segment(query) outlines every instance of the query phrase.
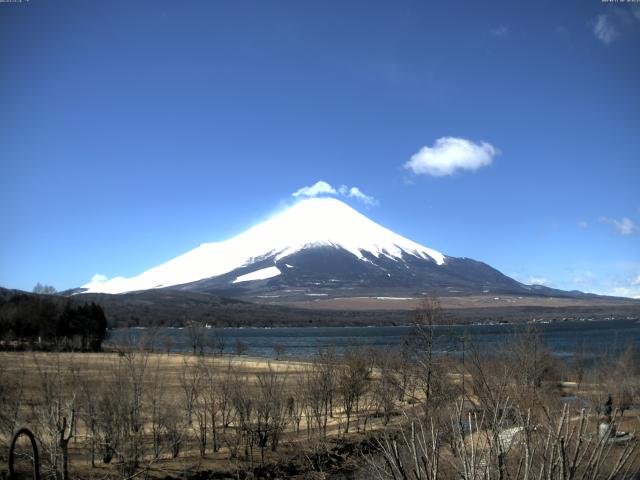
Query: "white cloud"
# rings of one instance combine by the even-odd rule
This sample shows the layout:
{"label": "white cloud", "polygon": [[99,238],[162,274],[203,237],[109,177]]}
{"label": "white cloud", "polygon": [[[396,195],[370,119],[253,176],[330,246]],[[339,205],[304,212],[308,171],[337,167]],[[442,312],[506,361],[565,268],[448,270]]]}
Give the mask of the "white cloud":
{"label": "white cloud", "polygon": [[605,293],[607,295],[632,298],[636,299],[640,299],[640,289],[636,288],[624,287],[615,287],[609,291]]}
{"label": "white cloud", "polygon": [[599,222],[613,225],[619,235],[628,236],[640,231],[640,227],[637,226],[631,219],[624,217],[620,220],[604,217],[600,217]]}
{"label": "white cloud", "polygon": [[618,31],[616,29],[610,20],[608,15],[604,14],[598,16],[593,28],[593,32],[596,37],[602,42],[606,45],[609,45],[615,41],[619,35]]}
{"label": "white cloud", "polygon": [[520,273],[513,273],[511,276],[515,279],[521,283],[528,285],[534,285],[551,286],[553,282],[549,279],[545,277],[539,276],[531,276],[523,275]]}
{"label": "white cloud", "polygon": [[313,197],[324,194],[335,195],[338,193],[336,191],[332,186],[326,182],[322,181],[319,181],[314,184],[315,185],[303,187],[298,190],[292,194],[295,197]]}
{"label": "white cloud", "polygon": [[582,291],[601,295],[616,296],[632,298],[640,298],[640,264],[636,262],[626,262],[612,268],[608,268],[609,272],[595,274],[591,271],[576,272],[573,282],[565,286],[571,289],[578,289]]}
{"label": "white cloud", "polygon": [[369,206],[379,205],[379,201],[372,196],[367,195],[357,187],[349,187],[346,185],[341,185],[337,190],[331,185],[323,181],[317,181],[314,185],[301,188],[291,195],[295,197],[314,197],[322,195],[342,196],[355,199]]}
{"label": "white cloud", "polygon": [[589,226],[587,221],[586,221],[583,220],[578,222],[578,226],[582,229],[587,229],[588,227]]}
{"label": "white cloud", "polygon": [[433,147],[424,146],[404,164],[404,168],[409,169],[415,174],[425,174],[435,176],[445,176],[454,174],[457,170],[469,170],[473,171],[491,164],[494,158],[500,151],[490,144],[485,142],[479,144],[463,138],[451,137],[442,137],[437,139]]}
{"label": "white cloud", "polygon": [[591,284],[593,283],[596,278],[596,276],[593,272],[589,271],[585,271],[587,272],[580,273],[574,276],[573,281],[574,283],[582,285]]}
{"label": "white cloud", "polygon": [[549,286],[553,283],[548,279],[544,277],[529,277],[527,282],[524,282],[530,285],[536,285]]}
{"label": "white cloud", "polygon": [[345,185],[342,185],[339,190],[340,194],[341,194],[350,198],[354,198],[360,201],[366,205],[371,205],[369,206],[377,205],[378,201],[373,197],[369,195],[364,194],[358,187],[353,187],[349,188]]}
{"label": "white cloud", "polygon": [[493,37],[498,38],[504,38],[508,36],[509,34],[509,29],[508,27],[504,25],[500,25],[500,26],[490,29],[490,33]]}
{"label": "white cloud", "polygon": [[103,283],[107,281],[109,279],[104,275],[100,274],[96,274],[92,276],[91,283]]}

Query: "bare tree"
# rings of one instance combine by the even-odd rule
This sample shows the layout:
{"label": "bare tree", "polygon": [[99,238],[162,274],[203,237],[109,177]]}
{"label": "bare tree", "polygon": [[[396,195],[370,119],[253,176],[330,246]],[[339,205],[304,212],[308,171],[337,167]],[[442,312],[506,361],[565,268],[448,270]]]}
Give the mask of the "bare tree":
{"label": "bare tree", "polygon": [[399,390],[399,386],[396,380],[392,366],[392,359],[388,352],[379,352],[377,362],[376,362],[379,374],[378,379],[374,382],[372,395],[375,402],[375,409],[376,413],[382,413],[385,426],[396,411],[396,400],[400,395]]}
{"label": "bare tree", "polygon": [[247,353],[248,347],[246,343],[241,341],[240,339],[237,339],[234,345],[234,350],[236,355],[239,356],[243,355]]}
{"label": "bare tree", "polygon": [[33,293],[39,294],[50,295],[57,293],[57,290],[52,286],[48,285],[44,285],[39,282],[34,286],[33,291]]}
{"label": "bare tree", "polygon": [[307,396],[306,397],[305,403],[309,411],[307,418],[311,419],[315,426],[321,434],[323,438],[326,438],[328,418],[331,414],[333,398],[335,391],[335,359],[333,355],[321,352],[319,356],[315,358],[311,366],[306,370],[304,388]]}
{"label": "bare tree", "polygon": [[622,416],[631,406],[640,401],[640,354],[634,345],[630,345],[622,351],[617,358],[613,360],[607,370],[607,374],[603,379],[603,383],[607,393],[611,394],[615,405]]}
{"label": "bare tree", "polygon": [[181,368],[179,372],[179,380],[184,396],[184,409],[186,416],[186,425],[191,426],[193,422],[193,415],[194,407],[203,378],[203,372],[202,368],[198,368],[198,364],[193,365],[188,357],[184,357],[183,359]]}
{"label": "bare tree", "polygon": [[0,443],[3,447],[3,458],[8,451],[8,445],[4,445],[4,440],[9,440],[23,419],[23,410],[25,377],[24,358],[19,362],[11,362],[4,358],[0,358]]}
{"label": "bare tree", "polygon": [[226,365],[225,370],[220,374],[217,388],[218,404],[218,410],[221,420],[221,424],[224,434],[229,426],[234,420],[233,402],[232,401],[234,385],[233,367],[230,360]]}
{"label": "bare tree", "polygon": [[435,326],[443,323],[443,315],[439,300],[435,297],[427,296],[422,301],[420,305],[414,312],[414,320],[412,337],[419,384],[423,392],[424,399],[423,402],[425,414],[429,413],[432,401],[433,386],[436,367],[434,360],[433,351],[434,334]]}
{"label": "bare tree", "polygon": [[284,393],[284,377],[275,373],[269,365],[268,371],[257,373],[257,387],[256,398],[254,403],[255,415],[255,421],[251,427],[254,431],[261,454],[261,461],[264,462],[264,453],[266,446],[270,443],[272,451],[276,450],[282,433],[287,423],[287,406],[286,397]]}
{"label": "bare tree", "polygon": [[214,356],[223,354],[226,343],[226,339],[223,330],[219,328],[208,330],[207,341],[207,347],[212,351]]}
{"label": "bare tree", "polygon": [[[198,441],[200,457],[205,457],[208,440],[209,424],[213,424],[212,430],[215,436],[215,410],[216,406],[215,389],[215,380],[210,375],[210,370],[204,358],[200,356],[196,365],[192,367],[197,373],[191,378],[194,378],[194,411],[197,421],[196,430],[196,434]],[[214,452],[216,448],[214,445]]]}
{"label": "bare tree", "polygon": [[39,428],[41,443],[46,449],[52,470],[59,479],[69,480],[69,442],[74,434],[76,418],[76,397],[67,383],[68,378],[61,365],[59,356],[55,355],[54,365],[42,365],[35,356],[34,360],[38,368],[41,402],[34,406],[34,412]]}
{"label": "bare tree", "polygon": [[253,449],[256,442],[256,438],[254,425],[256,413],[255,399],[254,395],[247,391],[247,387],[250,383],[249,378],[243,375],[234,374],[232,378],[232,401],[234,408],[236,423],[235,431],[236,435],[236,445],[244,442],[244,455],[253,465]]}
{"label": "bare tree", "polygon": [[368,356],[362,351],[357,350],[346,352],[341,365],[337,366],[337,385],[346,419],[345,433],[349,432],[350,423],[352,414],[355,412],[357,416],[359,410],[360,400],[367,390],[369,379],[371,372],[371,365]]}
{"label": "bare tree", "polygon": [[548,386],[544,382],[558,379],[558,370],[557,361],[546,346],[540,331],[531,325],[528,325],[517,331],[502,353],[505,363],[510,366],[510,390],[509,394],[512,400],[520,407],[524,409],[532,408],[542,401]]}
{"label": "bare tree", "polygon": [[276,360],[280,360],[281,356],[285,353],[286,349],[284,345],[279,343],[274,345],[274,352],[276,356]]}
{"label": "bare tree", "polygon": [[96,467],[95,461],[99,439],[99,402],[96,401],[96,393],[99,392],[99,386],[105,377],[106,373],[103,362],[98,366],[96,374],[92,377],[85,374],[77,363],[72,362],[70,369],[73,384],[77,393],[77,418],[84,424],[87,434],[89,442],[90,458],[92,468]]}
{"label": "bare tree", "polygon": [[216,371],[213,365],[206,365],[203,377],[203,387],[200,393],[201,401],[208,414],[210,422],[212,446],[212,451],[215,452],[219,451],[218,424],[220,416],[219,407],[221,394],[220,396],[219,387],[222,383],[221,377]]}
{"label": "bare tree", "polygon": [[145,451],[145,437],[144,427],[147,421],[144,409],[145,393],[146,395],[145,381],[147,373],[149,355],[144,348],[144,344],[140,343],[137,347],[124,350],[112,361],[110,376],[104,379],[102,392],[100,396],[100,412],[98,418],[98,424],[103,440],[104,451],[103,460],[108,464],[115,455],[120,474],[127,476],[131,476],[138,470],[144,457]]}
{"label": "bare tree", "polygon": [[157,357],[155,363],[149,370],[149,378],[147,395],[148,401],[148,414],[149,424],[152,442],[153,454],[154,459],[159,459],[162,452],[167,428],[166,422],[167,408],[165,397],[166,388],[164,378],[159,359]]}
{"label": "bare tree", "polygon": [[172,458],[177,458],[180,454],[186,432],[184,424],[184,416],[180,410],[181,405],[176,402],[168,403],[164,414],[162,418],[163,422],[163,426],[166,433],[166,441],[170,451]]}
{"label": "bare tree", "polygon": [[206,331],[204,326],[201,322],[189,321],[186,325],[185,329],[190,347],[191,347],[193,355],[199,354],[203,354],[206,341]]}
{"label": "bare tree", "polygon": [[[490,422],[476,412],[464,413],[463,402],[458,401],[451,412],[453,439],[453,455],[443,452],[441,433],[433,423],[426,424],[419,418],[412,419],[396,433],[385,431],[377,442],[379,456],[366,456],[374,477],[378,479],[416,479],[459,478],[465,480],[507,480],[561,479],[565,480],[627,479],[636,478],[635,463],[638,458],[638,442],[629,442],[617,448],[605,437],[598,436],[589,425],[587,411],[571,412],[566,404],[548,425],[535,425],[529,412],[517,410],[516,421],[512,424],[502,413]],[[505,400],[498,412],[509,411],[509,401]],[[485,429],[486,423],[494,426]]]}
{"label": "bare tree", "polygon": [[167,335],[163,337],[163,344],[165,353],[168,355],[171,353],[172,349],[173,342],[172,337]]}

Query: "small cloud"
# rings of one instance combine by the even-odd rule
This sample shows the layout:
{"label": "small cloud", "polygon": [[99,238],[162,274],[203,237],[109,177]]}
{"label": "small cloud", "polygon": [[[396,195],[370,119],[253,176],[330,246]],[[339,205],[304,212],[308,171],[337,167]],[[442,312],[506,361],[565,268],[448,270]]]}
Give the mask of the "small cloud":
{"label": "small cloud", "polygon": [[510,32],[508,27],[504,25],[500,25],[500,26],[490,29],[489,33],[494,37],[497,38],[505,38],[509,35],[509,31]]}
{"label": "small cloud", "polygon": [[636,262],[624,262],[615,267],[615,270],[606,272],[599,272],[597,275],[591,271],[581,271],[576,273],[573,279],[572,287],[583,291],[601,295],[605,295],[635,298],[640,298],[640,263]]}
{"label": "small cloud", "polygon": [[103,283],[107,281],[109,279],[104,275],[100,274],[96,274],[92,276],[91,283]]}
{"label": "small cloud", "polygon": [[602,42],[606,45],[609,45],[615,41],[619,35],[619,33],[614,26],[609,18],[609,16],[605,14],[598,16],[593,27],[593,32],[596,37]]}
{"label": "small cloud", "polygon": [[609,291],[604,294],[608,295],[620,297],[624,297],[636,299],[640,299],[640,289],[635,289],[627,287],[614,287]]}
{"label": "small cloud", "polygon": [[477,143],[463,138],[451,137],[442,137],[437,139],[433,147],[424,146],[404,164],[404,168],[409,169],[415,174],[425,174],[433,176],[445,176],[454,174],[459,170],[469,170],[474,171],[482,167],[490,165],[499,150],[490,144],[485,142]]}
{"label": "small cloud", "polygon": [[578,222],[578,224],[579,228],[583,229],[587,229],[589,225],[587,221],[582,220]]}
{"label": "small cloud", "polygon": [[342,185],[339,190],[340,194],[347,197],[356,199],[369,206],[378,205],[378,201],[373,197],[365,194],[357,187],[353,187],[349,188],[345,185]]}
{"label": "small cloud", "polygon": [[574,283],[582,285],[588,284],[592,284],[596,277],[594,273],[590,271],[585,271],[587,272],[580,273],[574,276],[573,281]]}
{"label": "small cloud", "polygon": [[620,220],[604,217],[599,218],[600,223],[610,224],[613,225],[618,234],[624,236],[628,236],[640,231],[640,227],[637,226],[631,219],[624,217]]}
{"label": "small cloud", "polygon": [[530,276],[524,275],[520,273],[513,273],[511,276],[518,281],[523,284],[528,285],[532,285],[551,286],[553,282],[546,277],[536,276]]}
{"label": "small cloud", "polygon": [[303,187],[298,190],[291,195],[297,197],[315,197],[323,194],[336,195],[337,193],[335,189],[331,185],[323,181],[319,181],[314,184],[315,185]]}
{"label": "small cloud", "polygon": [[544,277],[529,277],[527,282],[524,282],[530,285],[550,286],[552,283],[550,280]]}
{"label": "small cloud", "polygon": [[358,187],[349,187],[346,185],[342,185],[337,189],[326,182],[322,181],[318,181],[314,185],[301,188],[291,195],[295,197],[314,197],[322,195],[342,196],[355,199],[369,206],[378,205],[379,201],[372,196],[364,194]]}

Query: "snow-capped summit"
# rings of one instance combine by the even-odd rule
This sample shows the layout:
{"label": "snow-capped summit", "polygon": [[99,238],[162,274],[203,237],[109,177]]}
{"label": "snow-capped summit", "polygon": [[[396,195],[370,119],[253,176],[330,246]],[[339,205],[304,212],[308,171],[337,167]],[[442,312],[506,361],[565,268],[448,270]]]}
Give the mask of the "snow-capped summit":
{"label": "snow-capped summit", "polygon": [[[294,271],[308,262],[310,251],[323,252],[324,257],[333,250],[347,256],[349,265],[367,264],[368,267],[377,266],[383,270],[387,278],[391,275],[383,265],[400,262],[405,271],[409,261],[430,264],[435,267],[445,266],[449,258],[439,252],[416,243],[377,224],[344,203],[334,198],[312,198],[300,202],[274,217],[226,241],[204,244],[163,264],[130,278],[117,277],[107,281],[90,283],[83,286],[85,292],[119,293],[188,284],[223,276],[217,284],[240,284],[277,277],[285,272],[288,277],[295,276]],[[313,276],[313,272],[305,272],[305,277]]]}

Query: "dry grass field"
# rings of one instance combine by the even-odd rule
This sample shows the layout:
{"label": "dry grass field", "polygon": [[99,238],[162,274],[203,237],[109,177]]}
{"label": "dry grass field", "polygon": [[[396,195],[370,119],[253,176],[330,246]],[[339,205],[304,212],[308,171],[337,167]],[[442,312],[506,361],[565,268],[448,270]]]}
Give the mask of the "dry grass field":
{"label": "dry grass field", "polygon": [[[340,358],[327,351],[304,362],[279,361],[245,357],[163,354],[130,347],[113,353],[0,352],[0,455],[5,466],[9,437],[19,426],[27,426],[37,434],[44,478],[188,478],[200,471],[198,478],[296,477],[301,478],[402,478],[399,468],[411,468],[433,478],[484,478],[534,478],[532,472],[544,471],[548,478],[614,478],[631,478],[639,471],[637,437],[616,445],[598,440],[598,425],[606,418],[605,403],[610,394],[616,431],[640,432],[640,367],[633,349],[593,370],[565,365],[550,355],[534,334],[518,339],[501,354],[483,356],[471,349],[465,361],[432,357],[428,334],[413,350],[353,351]],[[421,464],[413,466],[411,451],[420,451]],[[573,477],[554,476],[566,468],[573,468]],[[29,461],[21,460],[21,469],[29,471]],[[572,467],[573,451],[581,461]],[[23,439],[18,450],[27,451]]]}
{"label": "dry grass field", "polygon": [[[116,353],[78,353],[0,352],[0,368],[7,403],[14,401],[14,414],[6,420],[14,427],[27,426],[35,431],[41,440],[54,435],[62,417],[75,413],[76,419],[69,446],[69,461],[73,475],[89,478],[99,478],[113,474],[115,461],[105,464],[99,459],[100,447],[96,446],[96,460],[92,468],[88,446],[97,432],[92,432],[86,415],[96,414],[107,392],[124,381],[132,391],[139,388],[141,409],[152,409],[155,403],[162,404],[159,408],[193,417],[179,428],[180,454],[174,457],[170,444],[153,447],[153,430],[168,427],[153,424],[167,419],[154,419],[152,413],[144,412],[141,419],[140,466],[151,476],[179,475],[187,471],[210,470],[235,471],[262,460],[258,450],[248,455],[231,452],[238,448],[238,413],[229,411],[229,420],[221,418],[226,413],[221,411],[215,413],[220,426],[218,445],[205,447],[206,455],[200,455],[201,437],[200,424],[211,422],[211,405],[203,396],[215,387],[216,401],[229,404],[220,408],[234,409],[230,402],[239,402],[239,397],[264,399],[264,380],[274,381],[270,408],[278,409],[289,418],[281,420],[278,457],[286,457],[299,450],[299,445],[316,448],[316,439],[341,436],[345,429],[346,416],[336,397],[331,414],[320,420],[315,418],[323,413],[295,406],[305,394],[304,385],[315,368],[312,363],[271,360],[241,356],[210,357],[140,352]],[[386,422],[372,408],[373,398],[368,398],[363,404],[367,410],[358,412],[359,421],[350,420],[352,432],[376,429]],[[4,428],[0,443],[8,444],[10,430]],[[274,453],[270,447],[264,452],[266,460],[274,458]],[[368,375],[372,381],[380,374],[372,370]],[[130,409],[133,399],[121,398]],[[139,372],[143,375],[137,386],[135,377]],[[56,403],[56,412],[51,413],[51,403]],[[45,446],[45,450],[57,450],[53,446]]]}

